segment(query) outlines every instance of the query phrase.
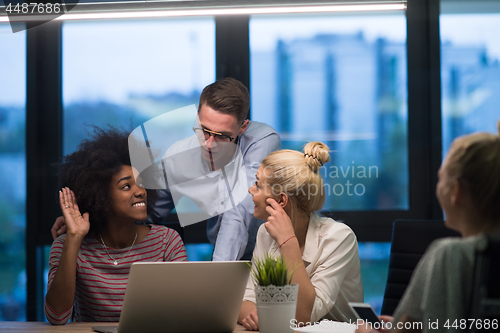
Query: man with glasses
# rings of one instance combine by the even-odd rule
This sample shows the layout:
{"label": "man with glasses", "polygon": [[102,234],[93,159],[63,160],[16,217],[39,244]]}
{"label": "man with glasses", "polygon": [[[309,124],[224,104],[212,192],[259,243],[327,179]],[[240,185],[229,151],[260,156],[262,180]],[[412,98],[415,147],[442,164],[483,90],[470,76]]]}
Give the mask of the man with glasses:
{"label": "man with glasses", "polygon": [[[230,78],[223,78],[205,87],[200,97],[197,120],[193,126],[194,136],[174,143],[168,150],[164,159],[168,185],[167,190],[159,190],[159,196],[153,212],[149,214],[147,223],[161,223],[174,208],[176,202],[183,196],[189,197],[200,209],[210,217],[207,221],[207,237],[214,246],[213,261],[221,261],[250,259],[254,248],[257,230],[263,221],[253,218],[254,204],[248,190],[255,180],[255,176],[263,158],[273,151],[280,149],[281,144],[279,136],[275,130],[267,124],[247,120],[250,102],[248,90],[240,81]],[[54,239],[65,231],[63,218],[59,217],[51,230]],[[178,207],[177,212],[180,220],[190,215],[180,213]]]}
{"label": "man with glasses", "polygon": [[[192,199],[200,209],[211,216],[207,221],[207,237],[214,246],[213,260],[218,261],[245,259],[251,258],[258,228],[263,221],[255,219],[253,215],[254,204],[247,190],[255,180],[255,175],[262,159],[272,152],[279,149],[281,144],[279,136],[275,130],[267,124],[247,120],[250,98],[247,88],[240,81],[230,78],[223,78],[204,88],[199,101],[198,116],[193,128],[195,136],[177,142],[167,151],[166,168],[169,190],[160,190],[160,196],[156,204],[154,212],[149,215],[148,220],[155,223],[161,222],[170,212],[180,197],[186,196]],[[186,175],[190,175],[192,181],[186,181]],[[204,162],[197,163],[197,159]]]}

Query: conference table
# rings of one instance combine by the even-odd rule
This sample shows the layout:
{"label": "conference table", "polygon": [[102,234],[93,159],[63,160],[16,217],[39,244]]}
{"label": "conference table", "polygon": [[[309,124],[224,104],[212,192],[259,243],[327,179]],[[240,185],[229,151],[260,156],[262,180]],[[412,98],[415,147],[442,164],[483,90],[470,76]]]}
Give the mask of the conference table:
{"label": "conference table", "polygon": [[[95,332],[90,328],[93,326],[116,326],[118,323],[104,323],[86,322],[68,323],[65,325],[56,326],[52,325],[47,322],[0,322],[0,332],[17,333],[48,333],[57,332],[74,333]],[[245,332],[244,327],[238,324],[233,332]]]}

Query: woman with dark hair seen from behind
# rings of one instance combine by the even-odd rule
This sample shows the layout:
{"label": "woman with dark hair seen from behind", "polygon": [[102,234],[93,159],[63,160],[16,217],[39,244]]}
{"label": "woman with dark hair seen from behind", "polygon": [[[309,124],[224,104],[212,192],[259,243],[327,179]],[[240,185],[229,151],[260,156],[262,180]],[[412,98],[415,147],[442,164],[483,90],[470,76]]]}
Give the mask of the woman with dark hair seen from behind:
{"label": "woman with dark hair seen from behind", "polygon": [[[499,134],[479,133],[461,136],[453,141],[448,154],[444,160],[438,174],[438,183],[436,187],[436,195],[446,216],[446,226],[461,233],[462,238],[448,238],[437,240],[431,244],[417,266],[406,291],[395,312],[394,319],[383,315],[380,319],[392,320],[392,328],[396,331],[405,331],[397,328],[398,322],[400,327],[413,327],[412,331],[439,332],[461,331],[460,320],[468,320],[470,309],[476,244],[483,234],[500,234],[500,120],[497,124]],[[365,324],[356,332],[363,332],[368,330]],[[437,323],[438,327],[431,327],[428,323]],[[453,324],[457,319],[459,324],[454,328]],[[467,329],[471,325],[471,321],[467,321]]]}
{"label": "woman with dark hair seen from behind", "polygon": [[[319,171],[322,165],[330,160],[329,149],[325,144],[318,142],[310,142],[304,148],[304,153],[291,150],[283,150],[271,153],[263,161],[257,172],[255,183],[249,190],[255,204],[254,217],[267,221],[259,229],[253,257],[263,259],[266,254],[273,256],[282,255],[286,261],[289,272],[295,269],[292,282],[299,285],[296,314],[297,324],[318,321],[323,318],[341,321],[355,320],[347,302],[363,302],[363,297],[357,239],[351,229],[346,225],[328,218],[318,216],[315,212],[320,210],[325,202],[325,192],[323,180]],[[259,323],[257,313],[254,281],[250,277],[238,320],[247,330],[259,330]]]}
{"label": "woman with dark hair seen from behind", "polygon": [[133,262],[144,261],[183,261],[187,259],[183,243],[176,231],[162,226],[136,225],[137,221],[146,220],[147,212],[153,207],[156,192],[147,190],[135,182],[134,171],[131,165],[128,146],[128,136],[126,132],[111,128],[105,131],[95,127],[93,136],[79,145],[77,151],[65,157],[60,170],[60,181],[63,189],[59,192],[59,199],[67,227],[67,233],[58,237],[52,245],[49,260],[49,278],[44,308],[47,319],[53,324],[65,324],[74,312],[74,321],[119,321],[129,271]]}

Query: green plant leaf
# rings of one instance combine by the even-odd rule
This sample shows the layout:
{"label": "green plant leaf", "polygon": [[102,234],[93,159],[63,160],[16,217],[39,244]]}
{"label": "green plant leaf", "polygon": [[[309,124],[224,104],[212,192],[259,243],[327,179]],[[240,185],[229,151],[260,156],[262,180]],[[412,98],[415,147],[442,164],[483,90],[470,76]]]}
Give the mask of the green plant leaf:
{"label": "green plant leaf", "polygon": [[277,257],[273,257],[267,254],[266,254],[263,259],[258,258],[254,258],[254,263],[251,274],[256,284],[263,286],[273,285],[278,286],[283,286],[291,283],[296,267],[289,274],[287,268],[285,260],[283,256]]}

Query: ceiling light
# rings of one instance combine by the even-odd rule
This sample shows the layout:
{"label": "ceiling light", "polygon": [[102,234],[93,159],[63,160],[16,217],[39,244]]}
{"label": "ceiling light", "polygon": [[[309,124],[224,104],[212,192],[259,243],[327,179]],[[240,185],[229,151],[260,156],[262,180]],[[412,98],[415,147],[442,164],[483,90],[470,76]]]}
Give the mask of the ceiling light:
{"label": "ceiling light", "polygon": [[[324,1],[320,0],[312,2],[298,1],[255,1],[221,0],[219,1],[166,1],[87,3],[78,3],[75,7],[65,14],[54,18],[50,15],[39,14],[35,15],[30,14],[11,16],[10,21],[17,22],[60,20],[111,19],[149,18],[172,17],[201,16],[230,15],[273,14],[304,13],[351,12],[370,11],[390,11],[406,9],[406,1]],[[6,14],[5,7],[1,11],[0,22],[9,22],[9,18]]]}

